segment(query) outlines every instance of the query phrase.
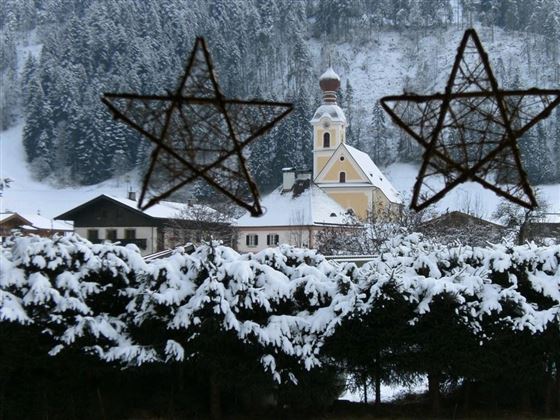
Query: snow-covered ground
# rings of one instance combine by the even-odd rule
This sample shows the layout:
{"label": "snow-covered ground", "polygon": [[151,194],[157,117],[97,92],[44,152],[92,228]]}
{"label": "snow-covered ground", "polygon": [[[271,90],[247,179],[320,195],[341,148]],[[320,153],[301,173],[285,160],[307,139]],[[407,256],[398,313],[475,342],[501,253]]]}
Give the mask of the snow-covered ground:
{"label": "snow-covered ground", "polygon": [[[381,385],[381,402],[386,403],[399,398],[407,394],[418,394],[426,392],[428,388],[427,380],[420,380],[420,381],[407,387],[398,385],[393,386]],[[358,390],[354,392],[347,390],[343,395],[339,397],[339,400],[345,400],[355,402],[363,402],[363,391]],[[374,389],[370,386],[368,389],[367,402],[375,402]]]}
{"label": "snow-covered ground", "polygon": [[[487,189],[483,188],[480,184],[472,182],[468,182],[459,185],[452,190],[441,200],[434,205],[437,212],[443,212],[457,210],[471,213],[490,220],[493,212],[502,199],[493,192]],[[397,190],[401,191],[407,199],[405,204],[409,206],[413,186],[419,169],[416,165],[401,163],[396,163],[389,166],[385,171],[386,175],[391,181]],[[547,212],[560,213],[560,184],[534,186],[539,192],[539,196],[543,198],[548,204]]]}
{"label": "snow-covered ground", "polygon": [[0,178],[8,177],[14,180],[7,189],[3,191],[0,200],[0,212],[12,211],[29,214],[40,214],[45,217],[52,218],[86,201],[104,193],[123,197],[126,196],[128,184],[122,179],[109,180],[96,185],[74,188],[57,188],[51,185],[33,179],[25,160],[25,153],[22,142],[22,134],[23,124],[18,125],[0,133]]}

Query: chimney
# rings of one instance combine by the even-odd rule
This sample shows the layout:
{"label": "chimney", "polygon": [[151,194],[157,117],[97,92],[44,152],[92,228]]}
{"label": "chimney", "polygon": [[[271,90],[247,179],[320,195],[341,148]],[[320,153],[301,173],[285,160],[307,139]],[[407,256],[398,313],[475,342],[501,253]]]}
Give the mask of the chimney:
{"label": "chimney", "polygon": [[133,200],[131,201],[136,201],[136,192],[132,190],[129,190],[128,193],[128,199]]}
{"label": "chimney", "polygon": [[296,170],[292,167],[282,168],[283,176],[283,192],[289,191],[293,188],[295,181]]}

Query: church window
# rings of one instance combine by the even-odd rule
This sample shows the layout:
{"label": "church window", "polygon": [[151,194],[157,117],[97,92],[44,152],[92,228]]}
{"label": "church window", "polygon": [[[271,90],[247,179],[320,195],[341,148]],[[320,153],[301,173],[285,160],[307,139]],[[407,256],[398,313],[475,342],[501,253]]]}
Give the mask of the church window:
{"label": "church window", "polygon": [[256,247],[258,244],[258,235],[254,234],[248,234],[250,235],[246,235],[246,245],[250,247]]}
{"label": "church window", "polygon": [[341,183],[345,183],[346,181],[346,173],[344,172],[340,172],[339,177],[339,182]]}
{"label": "church window", "polygon": [[323,136],[323,147],[325,148],[329,148],[330,146],[330,134],[329,132],[325,132]]}
{"label": "church window", "polygon": [[340,161],[344,161],[345,159],[344,155],[343,157],[342,155],[340,158]]}
{"label": "church window", "polygon": [[278,245],[279,241],[279,235],[277,234],[268,234],[267,237],[267,245]]}

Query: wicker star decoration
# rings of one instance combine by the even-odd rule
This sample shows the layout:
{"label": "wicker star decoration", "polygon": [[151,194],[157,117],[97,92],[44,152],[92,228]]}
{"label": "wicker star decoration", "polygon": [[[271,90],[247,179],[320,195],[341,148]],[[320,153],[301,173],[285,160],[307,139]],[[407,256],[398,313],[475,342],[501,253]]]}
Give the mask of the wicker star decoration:
{"label": "wicker star decoration", "polygon": [[155,144],[148,170],[145,175],[138,205],[141,210],[146,209],[197,179],[203,179],[216,190],[238,205],[246,209],[254,216],[262,215],[258,188],[249,172],[243,150],[247,145],[270,129],[294,109],[291,103],[250,100],[226,99],[220,89],[214,71],[213,64],[204,39],[197,38],[183,74],[176,89],[163,95],[149,95],[130,93],[104,93],[101,99],[113,114],[114,118],[120,120],[139,132]]}
{"label": "wicker star decoration", "polygon": [[426,96],[411,94],[384,97],[379,102],[395,123],[425,148],[423,160],[414,188],[411,208],[418,211],[440,200],[452,189],[465,181],[472,180],[493,191],[498,195],[529,209],[536,207],[537,203],[521,161],[517,142],[530,128],[549,115],[552,109],[560,103],[560,90],[531,89],[525,90],[500,90],[488,59],[476,32],[470,28],[465,33],[459,46],[453,67],[444,92]]}

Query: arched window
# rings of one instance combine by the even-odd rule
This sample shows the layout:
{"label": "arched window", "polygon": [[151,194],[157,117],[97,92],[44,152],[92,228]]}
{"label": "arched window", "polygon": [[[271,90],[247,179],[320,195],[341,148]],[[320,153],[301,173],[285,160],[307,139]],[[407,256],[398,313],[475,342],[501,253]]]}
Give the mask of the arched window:
{"label": "arched window", "polygon": [[346,173],[344,172],[340,172],[339,175],[339,182],[341,183],[345,183],[346,181]]}
{"label": "arched window", "polygon": [[323,147],[325,148],[329,148],[330,146],[330,134],[329,132],[325,132],[323,136]]}

